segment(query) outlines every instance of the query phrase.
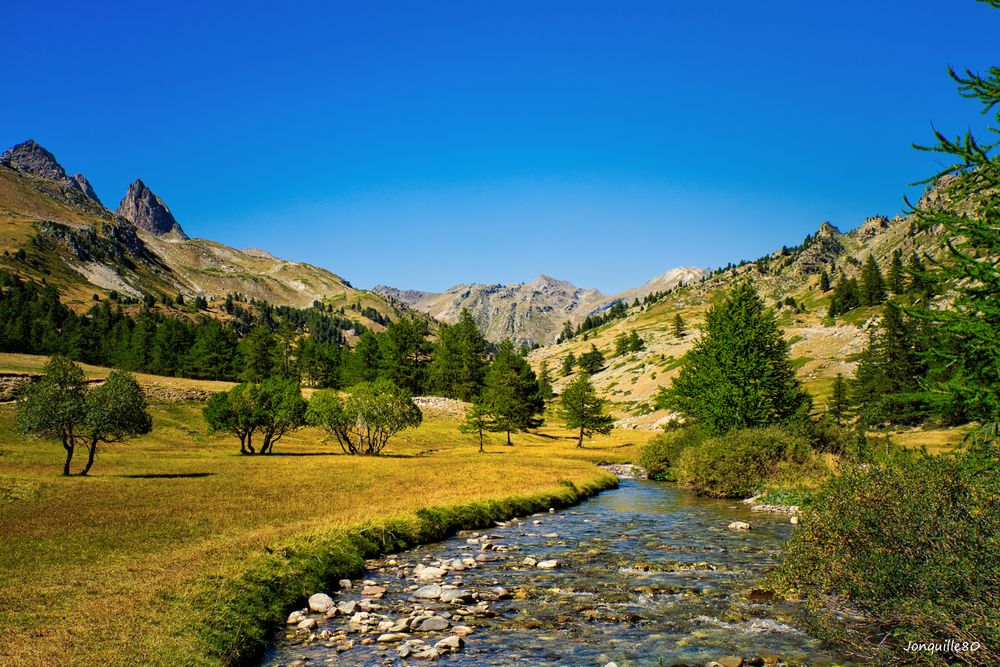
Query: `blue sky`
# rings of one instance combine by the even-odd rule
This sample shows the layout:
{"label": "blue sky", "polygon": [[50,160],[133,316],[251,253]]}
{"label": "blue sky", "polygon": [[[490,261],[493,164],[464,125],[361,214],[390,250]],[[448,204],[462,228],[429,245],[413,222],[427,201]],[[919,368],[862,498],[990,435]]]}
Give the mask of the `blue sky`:
{"label": "blue sky", "polygon": [[611,293],[636,285],[674,265],[715,266],[796,243],[826,219],[847,230],[871,214],[900,212],[907,185],[934,172],[937,158],[915,152],[909,144],[929,140],[932,126],[953,133],[983,126],[978,107],[958,97],[945,73],[947,64],[981,69],[1000,63],[1000,12],[972,0],[848,0],[820,3],[792,0],[692,2],[384,2],[352,2],[134,3],[3,2],[4,65],[0,70],[0,145],[34,138],[54,152],[68,170],[86,174],[105,203],[114,209],[130,181],[139,176],[164,198],[188,233],[241,247],[254,246],[331,269],[362,288],[384,283],[406,288],[438,290],[459,282],[519,282],[544,273]]}

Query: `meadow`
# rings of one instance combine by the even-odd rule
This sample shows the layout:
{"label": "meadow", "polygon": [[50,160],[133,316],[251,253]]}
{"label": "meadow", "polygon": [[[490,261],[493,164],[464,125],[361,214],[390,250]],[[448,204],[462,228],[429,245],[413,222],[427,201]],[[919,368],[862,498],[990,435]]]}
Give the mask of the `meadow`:
{"label": "meadow", "polygon": [[[570,502],[615,482],[593,463],[630,461],[652,433],[619,430],[576,448],[571,434],[552,427],[514,436],[514,447],[505,447],[502,436],[493,436],[482,455],[474,438],[458,433],[456,416],[427,413],[422,427],[399,434],[380,458],[346,457],[316,429],[303,429],[283,438],[269,457],[241,457],[235,438],[206,434],[198,402],[153,403],[154,431],[149,435],[101,450],[90,478],[60,477],[62,450],[57,443],[27,439],[13,432],[14,405],[0,406],[0,663],[13,665],[92,664],[217,664],[246,658],[263,638],[262,629],[239,627],[269,620],[299,599],[264,600],[259,597],[308,595],[317,579],[340,571],[312,562],[332,546],[376,528],[395,534],[366,543],[366,550],[390,544],[399,546],[435,535],[425,524],[436,517],[449,529],[549,502]],[[275,578],[280,583],[253,597],[254,577]],[[292,567],[297,556],[309,564]],[[357,567],[357,553],[345,561]],[[425,508],[453,508],[430,513]]]}

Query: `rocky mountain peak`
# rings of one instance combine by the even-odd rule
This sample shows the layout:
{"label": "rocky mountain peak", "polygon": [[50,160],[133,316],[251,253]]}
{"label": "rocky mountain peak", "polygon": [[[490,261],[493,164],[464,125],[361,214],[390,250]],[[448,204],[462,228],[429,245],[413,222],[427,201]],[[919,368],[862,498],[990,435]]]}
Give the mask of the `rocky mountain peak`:
{"label": "rocky mountain peak", "polygon": [[832,237],[840,235],[839,229],[835,226],[828,222],[823,222],[820,226],[816,233],[816,237],[824,236],[827,237]]}
{"label": "rocky mountain peak", "polygon": [[33,140],[30,139],[5,151],[0,157],[0,164],[33,177],[58,183],[64,186],[78,191],[100,205],[100,201],[88,180],[81,173],[70,177],[52,153]]}
{"label": "rocky mountain peak", "polygon": [[139,228],[157,235],[174,234],[186,240],[187,236],[163,200],[149,189],[142,180],[136,179],[129,187],[117,210],[118,214]]}

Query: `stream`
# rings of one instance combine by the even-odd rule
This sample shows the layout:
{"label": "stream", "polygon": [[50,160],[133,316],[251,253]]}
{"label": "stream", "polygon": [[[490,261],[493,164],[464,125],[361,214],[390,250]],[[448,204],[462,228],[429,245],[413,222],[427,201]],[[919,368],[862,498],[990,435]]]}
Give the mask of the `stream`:
{"label": "stream", "polygon": [[[417,665],[433,659],[447,666],[514,665],[702,665],[725,656],[743,657],[748,665],[839,665],[850,664],[803,631],[796,605],[773,600],[752,588],[754,578],[773,565],[783,542],[794,529],[787,516],[751,513],[744,504],[701,498],[669,484],[623,479],[619,487],[569,509],[512,520],[485,531],[465,531],[448,540],[370,562],[363,578],[319,601],[318,609],[334,603],[326,613],[301,612],[276,632],[276,641],[264,658],[263,665]],[[751,522],[752,530],[730,530],[733,521]]]}

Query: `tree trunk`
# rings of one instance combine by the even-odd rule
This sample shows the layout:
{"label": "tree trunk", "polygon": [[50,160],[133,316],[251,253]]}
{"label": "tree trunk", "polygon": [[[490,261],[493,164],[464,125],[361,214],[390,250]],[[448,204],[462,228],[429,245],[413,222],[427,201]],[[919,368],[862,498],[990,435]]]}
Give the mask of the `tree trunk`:
{"label": "tree trunk", "polygon": [[86,464],[84,468],[80,474],[80,476],[86,476],[93,465],[96,453],[97,445],[97,441],[95,438],[90,444],[89,448],[88,459]]}
{"label": "tree trunk", "polygon": [[246,439],[246,435],[244,434],[239,436],[240,442],[240,451],[241,455],[245,455],[249,453],[245,446]]}
{"label": "tree trunk", "polygon": [[70,465],[74,450],[74,445],[72,440],[64,437],[63,440],[63,445],[66,451],[66,457],[64,465],[63,476],[70,476]]}
{"label": "tree trunk", "polygon": [[577,447],[583,448],[584,430],[582,426],[579,433]]}
{"label": "tree trunk", "polygon": [[507,438],[507,443],[506,441],[507,446],[512,446],[511,437],[511,433],[509,430],[506,432]]}
{"label": "tree trunk", "polygon": [[252,432],[248,432],[246,436],[246,443],[247,449],[249,454],[255,454],[255,449],[252,444]]}
{"label": "tree trunk", "polygon": [[483,453],[484,449],[483,448],[483,433],[481,429],[479,432],[479,453]]}

